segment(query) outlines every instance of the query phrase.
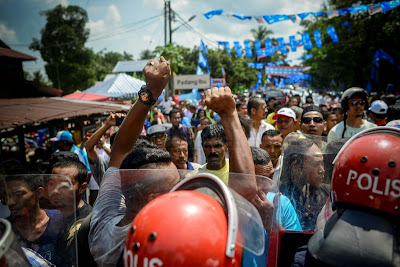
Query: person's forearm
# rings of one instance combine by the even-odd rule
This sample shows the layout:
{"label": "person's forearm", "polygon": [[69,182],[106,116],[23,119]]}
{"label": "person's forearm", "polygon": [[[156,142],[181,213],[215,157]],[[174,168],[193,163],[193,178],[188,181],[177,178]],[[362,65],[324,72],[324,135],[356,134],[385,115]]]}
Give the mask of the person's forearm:
{"label": "person's forearm", "polygon": [[97,153],[94,148],[98,142],[104,134],[110,127],[109,125],[103,124],[87,141],[85,144],[85,148],[87,152],[88,158],[91,164],[94,164],[97,158]]}
{"label": "person's forearm", "polygon": [[138,100],[133,104],[133,105],[123,122],[115,138],[112,149],[110,158],[109,167],[120,167],[121,164],[126,155],[131,152],[135,143],[142,131],[146,115],[150,109],[150,106],[144,104]]}
{"label": "person's forearm", "polygon": [[230,180],[229,185],[245,198],[251,200],[257,192],[257,188],[254,165],[250,148],[245,135],[242,129],[236,109],[233,114],[225,115],[221,116],[224,129],[226,135],[229,154],[229,162],[230,172],[248,174],[243,176],[243,180],[237,183],[239,181]]}

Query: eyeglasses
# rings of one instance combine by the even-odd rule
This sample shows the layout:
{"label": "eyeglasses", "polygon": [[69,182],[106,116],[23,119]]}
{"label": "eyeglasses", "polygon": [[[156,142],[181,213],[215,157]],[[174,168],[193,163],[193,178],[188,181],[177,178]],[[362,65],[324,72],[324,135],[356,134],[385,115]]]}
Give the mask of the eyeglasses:
{"label": "eyeglasses", "polygon": [[319,117],[303,117],[301,121],[302,121],[303,124],[308,124],[312,122],[310,121],[314,121],[314,123],[318,124],[323,123],[323,118]]}
{"label": "eyeglasses", "polygon": [[361,106],[365,106],[366,104],[367,103],[363,100],[354,100],[350,102],[352,106],[361,105]]}
{"label": "eyeglasses", "polygon": [[160,135],[159,133],[159,135],[155,135],[150,137],[152,140],[161,139],[163,140],[166,139],[166,135],[164,134]]}

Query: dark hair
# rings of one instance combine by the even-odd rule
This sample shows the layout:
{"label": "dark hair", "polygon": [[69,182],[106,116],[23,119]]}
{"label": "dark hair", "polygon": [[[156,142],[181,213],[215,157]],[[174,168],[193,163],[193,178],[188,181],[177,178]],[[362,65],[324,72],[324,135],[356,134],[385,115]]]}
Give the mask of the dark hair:
{"label": "dark hair", "polygon": [[268,102],[272,100],[276,100],[276,98],[274,97],[269,97],[268,100]]}
{"label": "dark hair", "polygon": [[172,141],[175,139],[186,142],[187,144],[187,140],[185,136],[186,135],[180,134],[171,134],[167,139],[165,145],[166,150],[169,151],[172,147]]}
{"label": "dark hair", "polygon": [[54,152],[51,156],[49,162],[49,164],[45,172],[47,174],[51,174],[52,170],[52,166],[56,163],[61,160],[78,160],[79,162],[79,157],[76,153],[69,151],[60,151],[58,152]]}
{"label": "dark hair", "polygon": [[141,148],[158,148],[155,144],[150,141],[147,136],[140,135],[137,140],[134,146],[134,149]]}
{"label": "dark hair", "polygon": [[291,96],[289,99],[289,102],[293,99],[299,100],[298,99],[296,96]]}
{"label": "dark hair", "polygon": [[393,106],[389,106],[387,112],[387,121],[389,122],[393,120],[397,120],[400,119],[400,105],[391,105]]}
{"label": "dark hair", "polygon": [[274,102],[274,106],[273,104],[274,109],[278,107],[279,106],[283,106],[283,103],[281,101],[278,101]]}
{"label": "dark hair", "polygon": [[323,117],[325,121],[327,121],[330,115],[334,115],[336,114],[332,111],[325,111],[327,112],[323,112]]}
{"label": "dark hair", "polygon": [[179,113],[180,115],[180,111],[178,109],[174,109],[170,112],[170,116],[171,118],[173,114]]}
{"label": "dark hair", "polygon": [[239,120],[241,125],[244,130],[245,135],[247,139],[250,137],[250,133],[252,124],[252,120],[249,118],[245,116],[239,115]]}
{"label": "dark hair", "polygon": [[296,116],[296,119],[298,119],[302,117],[303,110],[304,109],[298,106],[290,106],[292,107],[288,107],[293,110]]}
{"label": "dark hair", "polygon": [[25,182],[28,187],[31,191],[34,191],[40,187],[42,187],[44,183],[43,179],[42,174],[38,169],[27,163],[16,159],[8,159],[10,160],[3,161],[0,165],[0,172],[5,175],[5,182],[16,181],[21,181]]}
{"label": "dark hair", "polygon": [[222,139],[223,143],[227,144],[226,143],[226,137],[223,126],[219,124],[213,124],[206,126],[202,131],[201,136],[202,144],[208,139],[217,138]]}
{"label": "dark hair", "polygon": [[395,95],[393,94],[388,94],[386,97],[386,101],[385,101],[389,107],[390,106],[395,105],[397,100]]}
{"label": "dark hair", "polygon": [[266,102],[264,100],[258,97],[251,97],[249,100],[247,105],[248,109],[248,114],[250,117],[251,113],[251,109],[253,108],[258,109],[261,104],[261,100],[262,101]]}
{"label": "dark hair", "polygon": [[189,109],[196,109],[196,106],[192,104],[190,104],[189,107]]}
{"label": "dark hair", "polygon": [[374,113],[374,112],[369,110],[369,112],[373,114],[378,120],[384,120],[387,116],[387,114],[382,114]]}
{"label": "dark hair", "polygon": [[301,119],[305,114],[305,113],[314,111],[319,112],[324,118],[324,113],[321,108],[315,105],[310,105],[312,106],[308,106],[305,108],[304,109],[301,115]]}
{"label": "dark hair", "polygon": [[252,146],[250,147],[254,164],[259,165],[263,165],[268,164],[271,160],[269,155],[268,152],[258,147],[254,147]]}
{"label": "dark hair", "polygon": [[158,168],[162,165],[166,165],[172,162],[170,154],[166,151],[157,148],[151,147],[147,147],[143,143],[139,146],[135,145],[133,151],[126,156],[121,164],[120,169],[140,169],[143,165],[147,165],[151,164],[152,165],[146,168]]}
{"label": "dark hair", "polygon": [[[81,161],[74,159],[62,159],[55,163],[52,167],[52,169],[57,168],[62,168],[62,169],[71,167],[76,168],[77,172],[76,178],[80,187],[84,182],[89,183],[88,171],[86,167]],[[73,183],[72,178],[73,177],[67,177],[70,178]]]}
{"label": "dark hair", "polygon": [[208,120],[211,125],[211,122],[210,117],[209,119],[206,115],[205,117],[201,117],[199,121],[200,121],[200,123],[205,120]]}
{"label": "dark hair", "polygon": [[240,108],[241,106],[246,105],[244,102],[240,101],[241,102],[237,102],[236,105],[236,109]]}
{"label": "dark hair", "polygon": [[282,135],[281,132],[277,130],[273,129],[272,130],[268,130],[263,133],[261,140],[265,137],[263,136],[268,136],[273,137],[279,135],[283,136]]}
{"label": "dark hair", "polygon": [[339,107],[336,107],[331,110],[336,113],[336,111],[341,114],[345,113],[344,112],[344,110],[343,109]]}

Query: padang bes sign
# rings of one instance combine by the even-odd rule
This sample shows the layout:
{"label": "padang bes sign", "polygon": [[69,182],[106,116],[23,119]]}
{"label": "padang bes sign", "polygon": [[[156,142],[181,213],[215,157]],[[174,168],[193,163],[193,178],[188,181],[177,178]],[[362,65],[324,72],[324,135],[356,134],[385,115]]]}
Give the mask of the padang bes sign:
{"label": "padang bes sign", "polygon": [[173,77],[174,87],[174,89],[191,89],[195,88],[202,89],[206,89],[210,88],[210,77],[209,73],[204,75],[178,75]]}

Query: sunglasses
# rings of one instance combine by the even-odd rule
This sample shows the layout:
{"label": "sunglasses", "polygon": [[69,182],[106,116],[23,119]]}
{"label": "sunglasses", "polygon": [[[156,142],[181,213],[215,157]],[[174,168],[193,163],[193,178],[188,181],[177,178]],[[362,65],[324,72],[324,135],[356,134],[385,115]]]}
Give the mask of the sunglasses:
{"label": "sunglasses", "polygon": [[354,106],[358,105],[365,106],[366,102],[363,100],[354,100],[350,102],[352,106]]}
{"label": "sunglasses", "polygon": [[318,124],[323,123],[324,119],[323,121],[323,118],[319,117],[303,117],[302,120],[301,120],[303,124],[308,124],[312,122],[310,121],[314,121],[314,123]]}

